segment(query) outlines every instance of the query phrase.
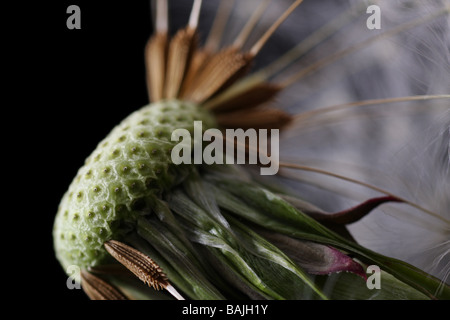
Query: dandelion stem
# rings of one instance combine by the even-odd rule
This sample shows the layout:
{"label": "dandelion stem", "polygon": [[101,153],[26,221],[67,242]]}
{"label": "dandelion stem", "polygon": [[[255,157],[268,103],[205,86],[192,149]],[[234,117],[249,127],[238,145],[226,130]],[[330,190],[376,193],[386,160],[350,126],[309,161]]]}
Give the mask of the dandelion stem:
{"label": "dandelion stem", "polygon": [[156,3],[156,19],[155,24],[156,32],[159,33],[167,33],[168,29],[168,5],[167,0],[157,0]]}
{"label": "dandelion stem", "polygon": [[198,25],[200,13],[202,2],[202,0],[195,0],[193,6],[189,21],[188,26],[192,29],[196,29]]}
{"label": "dandelion stem", "polygon": [[173,286],[169,284],[165,289],[174,297],[178,300],[184,300],[186,299],[182,296],[181,295]]}

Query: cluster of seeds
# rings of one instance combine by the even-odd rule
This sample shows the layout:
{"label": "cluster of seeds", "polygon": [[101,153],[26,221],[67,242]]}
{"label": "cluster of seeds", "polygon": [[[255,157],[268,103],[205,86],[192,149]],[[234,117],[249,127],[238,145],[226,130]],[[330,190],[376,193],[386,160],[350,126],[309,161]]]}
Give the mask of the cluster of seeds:
{"label": "cluster of seeds", "polygon": [[176,142],[171,141],[172,132],[176,129],[183,128],[193,133],[194,120],[203,121],[204,127],[213,126],[213,120],[207,112],[192,104],[173,100],[159,102],[146,106],[132,114],[113,130],[98,146],[79,171],[60,204],[54,227],[55,249],[58,258],[63,266],[76,265],[84,268],[97,265],[108,256],[102,244],[113,238],[120,239],[122,235],[132,228],[137,216],[150,213],[153,198],[174,185],[179,180],[182,168],[171,164],[171,151]]}

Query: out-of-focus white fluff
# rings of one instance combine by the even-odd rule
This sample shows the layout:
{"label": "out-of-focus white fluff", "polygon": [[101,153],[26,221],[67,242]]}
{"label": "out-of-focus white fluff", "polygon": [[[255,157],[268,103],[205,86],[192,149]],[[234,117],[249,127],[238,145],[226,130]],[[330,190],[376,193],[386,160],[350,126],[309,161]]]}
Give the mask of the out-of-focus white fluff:
{"label": "out-of-focus white fluff", "polygon": [[[449,156],[450,126],[450,99],[378,105],[348,110],[315,117],[289,131],[281,142],[281,157],[327,170],[372,184],[420,205],[450,221],[450,160]],[[354,101],[418,95],[450,94],[450,21],[448,13],[419,26],[380,40],[318,71],[285,90],[274,103],[293,114]],[[371,1],[349,0],[305,0],[289,19],[283,24],[262,51],[255,64],[256,69],[272,61],[344,12],[352,12],[351,19],[331,36],[286,70],[284,75],[288,75],[322,58],[417,18],[427,16],[449,4],[443,0],[387,0]],[[384,205],[362,220],[350,226],[351,232],[361,244],[381,253],[407,261],[448,282],[450,269],[450,224],[405,204]],[[308,182],[290,183],[301,196],[326,210],[335,211],[348,207],[380,194],[363,187],[314,173],[289,171]],[[261,0],[242,0],[237,2],[223,41],[230,41],[237,34]],[[292,1],[278,0],[272,2],[249,43],[255,39],[274,22]],[[367,7],[376,3],[381,9],[381,30],[370,30],[366,27]],[[215,13],[219,1],[205,0],[200,27],[206,31]]]}
{"label": "out-of-focus white fluff", "polygon": [[[331,114],[327,117],[316,117],[303,130],[300,126],[282,147],[285,155],[312,165],[378,186],[418,204],[450,221],[449,129],[450,125],[450,99],[380,105]],[[337,64],[327,67],[305,80],[313,86],[300,82],[287,93],[294,106],[290,109],[294,113],[352,101],[430,94],[450,94],[450,32],[447,15],[420,26],[381,40],[341,60]],[[383,205],[368,217],[349,227],[352,233],[360,243],[381,253],[407,261],[447,281],[450,270],[450,225],[423,212],[404,204]],[[302,173],[310,179],[338,192],[344,190],[342,197],[302,185],[310,195],[311,200],[329,210],[350,206],[370,196],[378,196],[375,192],[331,178]],[[382,14],[382,32],[422,16],[428,15],[444,5],[439,1],[378,1]],[[341,50],[377,33],[367,29],[364,24],[368,16],[362,12],[361,17],[347,26],[334,38],[328,40],[336,50]],[[326,10],[328,1],[321,1],[319,12]],[[308,19],[308,15],[301,16],[301,7],[298,11],[299,20]],[[337,14],[341,9],[330,6]],[[330,53],[317,52],[318,56],[326,55]]]}

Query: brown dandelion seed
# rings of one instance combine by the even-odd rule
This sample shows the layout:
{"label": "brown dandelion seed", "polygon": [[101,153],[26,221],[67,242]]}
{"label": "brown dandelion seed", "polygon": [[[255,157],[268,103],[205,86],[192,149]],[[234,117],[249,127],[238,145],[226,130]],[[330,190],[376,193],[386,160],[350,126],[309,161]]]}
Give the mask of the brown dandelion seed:
{"label": "brown dandelion seed", "polygon": [[83,290],[91,300],[128,300],[119,290],[110,284],[98,277],[84,270],[81,273],[81,284]]}
{"label": "brown dandelion seed", "polygon": [[165,274],[159,266],[150,257],[131,247],[118,241],[111,240],[104,243],[106,249],[114,258],[128,269],[142,281],[156,290],[165,289],[179,300],[185,300],[169,282]]}

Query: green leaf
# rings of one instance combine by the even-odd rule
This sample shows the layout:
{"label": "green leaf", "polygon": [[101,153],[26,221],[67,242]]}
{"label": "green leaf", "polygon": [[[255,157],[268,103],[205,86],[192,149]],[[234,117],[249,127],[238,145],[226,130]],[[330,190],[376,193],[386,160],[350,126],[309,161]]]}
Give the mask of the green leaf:
{"label": "green leaf", "polygon": [[[148,219],[142,218],[138,220],[137,230],[140,236],[153,246],[164,259],[154,259],[165,271],[171,280],[177,285],[183,288],[183,291],[193,299],[203,299],[207,300],[224,299],[224,297],[219,291],[205,276],[206,272],[202,270],[201,265],[197,260],[188,247],[187,247],[170,231],[160,222],[155,219]],[[167,261],[168,263],[164,265],[161,261]],[[176,276],[178,272],[181,278]],[[174,269],[176,272],[169,272]],[[181,280],[183,281],[175,281],[177,279]]]}

